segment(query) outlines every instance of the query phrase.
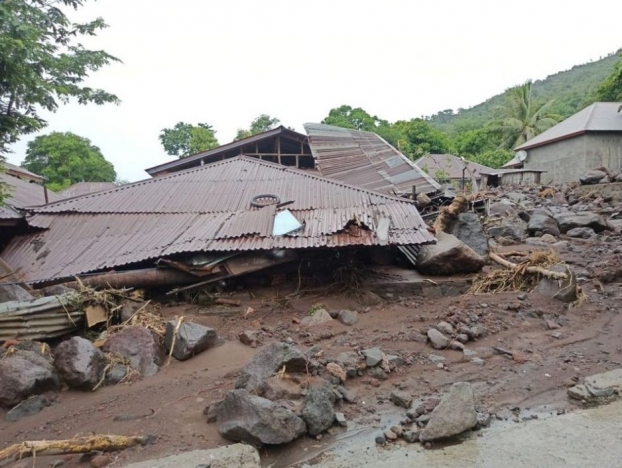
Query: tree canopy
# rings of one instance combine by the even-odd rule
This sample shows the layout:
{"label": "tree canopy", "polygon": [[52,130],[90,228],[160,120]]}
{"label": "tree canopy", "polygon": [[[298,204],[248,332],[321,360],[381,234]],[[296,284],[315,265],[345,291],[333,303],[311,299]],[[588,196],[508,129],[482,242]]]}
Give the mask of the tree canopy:
{"label": "tree canopy", "polygon": [[65,104],[73,97],[81,104],[94,103],[99,104],[120,102],[117,96],[101,89],[95,89],[82,85],[83,80],[92,72],[119,59],[103,51],[88,50],[75,40],[82,36],[92,36],[107,26],[101,17],[87,23],[72,23],[63,11],[62,7],[78,9],[88,0],[1,0],[0,7],[0,154],[8,152],[8,145],[18,140],[21,135],[32,133],[45,127],[47,123],[40,115],[41,110],[56,111],[60,103]]}
{"label": "tree canopy", "polygon": [[621,57],[616,64],[612,73],[599,87],[596,93],[596,98],[598,101],[611,102],[622,102],[622,53]]}
{"label": "tree canopy", "polygon": [[53,132],[49,134],[37,136],[34,140],[28,143],[26,157],[22,165],[26,169],[47,178],[46,184],[52,190],[62,190],[77,182],[114,182],[116,178],[116,173],[112,164],[105,159],[99,148],[93,145],[89,139],[70,133]]}
{"label": "tree canopy", "polygon": [[201,123],[194,125],[183,122],[179,122],[172,128],[168,128],[164,129],[160,132],[159,139],[163,147],[167,154],[181,158],[217,147],[219,143],[215,135],[216,131],[209,124]]}
{"label": "tree canopy", "polygon": [[272,117],[266,114],[262,114],[254,119],[248,129],[238,129],[234,142],[251,136],[257,134],[276,128],[280,124],[280,120],[278,118]]}

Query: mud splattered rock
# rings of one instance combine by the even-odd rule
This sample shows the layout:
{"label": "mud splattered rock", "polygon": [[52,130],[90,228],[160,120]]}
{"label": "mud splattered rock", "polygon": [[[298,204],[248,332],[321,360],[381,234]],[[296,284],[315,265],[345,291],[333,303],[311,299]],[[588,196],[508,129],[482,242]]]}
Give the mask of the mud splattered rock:
{"label": "mud splattered rock", "polygon": [[595,213],[586,211],[577,213],[569,212],[564,212],[554,215],[557,222],[558,222],[561,233],[566,233],[575,228],[584,227],[588,227],[592,229],[596,232],[601,232],[608,228],[607,224],[602,217]]}
{"label": "mud splattered rock", "polygon": [[5,419],[10,422],[14,422],[24,418],[38,413],[51,404],[48,398],[42,395],[36,395],[22,402],[13,408],[6,414]]}
{"label": "mud splattered rock", "polygon": [[264,384],[265,380],[284,367],[287,372],[301,372],[307,370],[307,360],[303,352],[297,348],[287,343],[279,342],[264,347],[259,350],[252,359],[242,370],[236,382],[235,387],[245,389],[258,395],[262,395],[264,391]]}
{"label": "mud splattered rock", "polygon": [[70,387],[82,389],[91,390],[101,381],[106,364],[106,359],[103,353],[89,341],[80,337],[74,337],[59,344],[54,351],[54,364],[63,379]]}
{"label": "mud splattered rock", "polygon": [[215,346],[218,338],[216,330],[195,323],[185,322],[181,324],[176,337],[174,339],[174,333],[177,323],[176,319],[167,322],[165,339],[164,341],[167,351],[173,350],[172,354],[175,359],[182,361],[201,353],[210,348]]}
{"label": "mud splattered rock", "polygon": [[345,309],[337,312],[337,319],[343,324],[347,326],[351,326],[357,323],[358,319],[358,312]]}
{"label": "mud splattered rock", "polygon": [[347,421],[344,414],[339,412],[335,413],[335,420],[337,423],[338,424],[343,427],[347,427]]}
{"label": "mud splattered rock", "polygon": [[474,213],[461,213],[451,227],[451,234],[475,251],[478,255],[487,256],[489,248],[487,236],[483,233],[482,225],[478,215]]}
{"label": "mud splattered rock", "polygon": [[326,369],[329,374],[333,376],[338,378],[341,382],[345,382],[347,378],[347,376],[346,372],[342,367],[335,363],[331,362],[326,365]]}
{"label": "mud splattered rock", "polygon": [[412,401],[412,397],[409,393],[402,391],[392,391],[389,397],[390,401],[394,403],[397,406],[408,409],[411,405]]}
{"label": "mud splattered rock", "polygon": [[452,335],[454,332],[454,327],[450,324],[447,322],[442,321],[437,324],[435,328],[446,335]]}
{"label": "mud splattered rock", "polygon": [[310,388],[307,395],[304,408],[302,412],[302,418],[306,423],[309,434],[314,436],[323,432],[332,426],[335,419],[335,415],[334,404],[336,399],[332,387],[328,384],[323,384]]}
{"label": "mud splattered rock", "polygon": [[303,435],[306,431],[305,422],[291,411],[264,398],[254,395],[243,389],[238,389],[229,392],[217,410],[218,429],[221,436],[229,440],[248,443],[259,448],[264,444],[282,444],[287,443]]}
{"label": "mud splattered rock", "polygon": [[366,360],[366,365],[370,367],[376,366],[380,364],[383,358],[383,352],[379,348],[375,347],[376,348],[371,348],[363,350],[362,353]]}
{"label": "mud splattered rock", "polygon": [[530,218],[528,225],[528,230],[529,234],[533,235],[538,232],[555,236],[559,236],[560,232],[557,222],[547,210],[541,209],[536,209]]}
{"label": "mud splattered rock", "polygon": [[275,376],[266,379],[264,386],[263,385],[264,391],[263,396],[272,401],[284,399],[289,400],[298,400],[302,398],[303,394],[303,390],[300,385],[288,379],[283,379]]}
{"label": "mud splattered rock", "polygon": [[257,331],[247,330],[239,333],[238,337],[240,342],[245,345],[255,348],[259,345],[259,336]]}
{"label": "mud splattered rock", "polygon": [[30,396],[36,394],[49,390],[57,389],[60,385],[61,380],[56,370],[48,359],[31,351],[18,351],[11,356],[5,356],[0,362],[0,406],[9,408],[14,406]]}
{"label": "mud splattered rock", "polygon": [[454,436],[473,428],[477,423],[477,414],[475,408],[475,401],[472,389],[470,384],[465,382],[456,382],[451,388],[449,392],[442,397],[440,402],[430,415],[429,421],[425,428],[421,431],[420,438],[421,442],[431,441]]}
{"label": "mud splattered rock", "polygon": [[477,272],[481,270],[485,264],[485,260],[472,249],[454,236],[443,232],[436,234],[437,239],[437,243],[433,245],[426,245],[422,247],[417,258],[417,268],[421,273],[433,275],[449,275],[453,274]]}
{"label": "mud splattered rock", "polygon": [[156,337],[151,331],[146,328],[137,326],[124,329],[119,332],[112,335],[107,339],[103,347],[103,352],[109,352],[118,354],[128,359],[132,368],[139,372],[142,376],[151,376],[157,373],[161,364],[162,364],[164,355]]}
{"label": "mud splattered rock", "polygon": [[578,227],[576,228],[570,229],[566,234],[567,236],[575,238],[582,238],[587,239],[591,237],[595,234],[594,230],[588,227]]}
{"label": "mud splattered rock", "polygon": [[435,329],[428,329],[427,335],[433,348],[436,349],[444,349],[448,347],[450,343],[449,339],[439,331]]}
{"label": "mud splattered rock", "polygon": [[598,170],[591,170],[579,177],[579,180],[582,185],[592,185],[597,184],[609,175],[606,172]]}
{"label": "mud splattered rock", "polygon": [[547,278],[542,278],[535,289],[536,292],[547,297],[554,298],[566,303],[573,302],[577,297],[577,292],[576,275],[571,268],[561,265],[557,265],[550,268],[553,271],[568,274],[568,280],[559,280]]}
{"label": "mud splattered rock", "polygon": [[332,322],[333,318],[330,316],[329,312],[324,309],[317,309],[312,315],[305,317],[301,320],[301,325],[309,327],[320,325]]}

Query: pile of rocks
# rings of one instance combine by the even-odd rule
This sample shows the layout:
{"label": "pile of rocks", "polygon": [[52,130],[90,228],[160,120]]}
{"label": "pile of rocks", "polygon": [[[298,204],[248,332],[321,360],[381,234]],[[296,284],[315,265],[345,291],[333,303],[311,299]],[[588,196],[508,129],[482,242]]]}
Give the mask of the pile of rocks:
{"label": "pile of rocks", "polygon": [[[33,408],[40,410],[47,405],[39,403],[49,400],[29,398],[51,390],[57,390],[64,386],[75,389],[92,391],[102,385],[116,384],[124,380],[129,372],[146,376],[155,375],[163,363],[167,352],[172,352],[172,356],[179,360],[185,360],[217,344],[217,333],[213,329],[192,323],[183,323],[176,329],[177,321],[169,321],[163,343],[151,330],[142,326],[131,326],[106,336],[101,349],[87,339],[76,336],[61,342],[52,351],[47,344],[33,341],[23,341],[3,351],[0,361],[0,407],[9,408],[18,405],[6,416],[12,420],[20,419],[15,415],[25,416],[36,412]],[[40,402],[33,405],[33,401]]]}
{"label": "pile of rocks", "polygon": [[604,167],[598,167],[586,173],[579,178],[580,183],[583,185],[589,185],[602,184],[616,182],[622,182],[622,172],[618,171],[610,170]]}

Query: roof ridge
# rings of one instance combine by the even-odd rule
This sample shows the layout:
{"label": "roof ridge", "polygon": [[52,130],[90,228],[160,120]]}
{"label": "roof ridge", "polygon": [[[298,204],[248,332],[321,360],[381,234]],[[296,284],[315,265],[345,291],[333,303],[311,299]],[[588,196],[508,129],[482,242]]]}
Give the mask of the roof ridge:
{"label": "roof ridge", "polygon": [[599,103],[597,102],[593,102],[589,107],[589,111],[587,114],[586,120],[583,128],[586,132],[589,129],[592,118],[595,112],[596,108]]}

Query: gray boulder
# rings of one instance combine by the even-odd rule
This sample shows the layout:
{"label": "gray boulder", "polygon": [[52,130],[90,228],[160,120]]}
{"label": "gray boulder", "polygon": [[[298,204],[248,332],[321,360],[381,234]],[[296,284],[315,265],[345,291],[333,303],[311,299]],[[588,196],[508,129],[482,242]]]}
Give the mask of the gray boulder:
{"label": "gray boulder", "polygon": [[329,312],[324,309],[317,309],[312,315],[305,317],[301,320],[301,325],[309,327],[323,324],[328,323],[333,321],[333,319],[329,313]]}
{"label": "gray boulder", "polygon": [[347,326],[351,326],[357,323],[358,319],[358,312],[345,309],[337,312],[337,319],[343,324]]}
{"label": "gray boulder", "polygon": [[174,331],[177,323],[176,319],[167,322],[166,331],[164,342],[168,353],[173,348],[173,349],[172,356],[181,361],[186,360],[210,348],[215,346],[218,338],[217,333],[214,329],[210,328],[194,323],[183,323],[181,324],[173,346]]}
{"label": "gray boulder", "polygon": [[437,243],[433,245],[426,245],[421,247],[417,260],[417,269],[424,274],[439,275],[448,275],[460,273],[466,273],[477,272],[481,270],[485,264],[485,260],[472,249],[454,236],[443,232],[436,233]]}
{"label": "gray boulder", "polygon": [[107,353],[114,353],[127,358],[130,362],[131,367],[144,376],[151,376],[156,374],[164,359],[164,355],[157,338],[151,331],[146,328],[139,326],[134,326],[122,330],[108,337],[103,347],[103,351]]}
{"label": "gray boulder", "polygon": [[490,216],[502,216],[504,217],[516,213],[515,209],[516,205],[510,201],[505,199],[494,203],[490,205],[489,212]]}
{"label": "gray boulder", "polygon": [[579,180],[582,185],[590,185],[597,184],[603,179],[609,175],[605,172],[600,170],[592,170],[580,176]]}
{"label": "gray boulder", "polygon": [[408,409],[412,403],[412,397],[409,393],[402,391],[395,390],[391,392],[389,397],[390,401],[394,403],[397,406]]}
{"label": "gray boulder", "polygon": [[431,344],[434,349],[444,349],[448,347],[450,343],[450,340],[438,330],[432,328],[428,330],[427,335],[430,340]]}
{"label": "gray boulder", "polygon": [[302,418],[306,423],[309,434],[314,436],[319,434],[330,428],[335,420],[335,416],[334,405],[336,398],[331,385],[327,383],[325,384],[311,387],[308,392],[302,414]]}
{"label": "gray boulder", "polygon": [[254,395],[243,389],[238,389],[229,392],[218,408],[217,412],[218,430],[222,437],[234,441],[247,443],[259,448],[264,444],[282,444],[287,443],[303,435],[306,431],[305,422],[291,411],[264,398]]}
{"label": "gray boulder", "polygon": [[30,396],[46,391],[59,388],[61,383],[60,377],[50,361],[34,352],[20,350],[11,356],[4,356],[0,363],[0,406],[8,408],[14,406]]}
{"label": "gray boulder", "polygon": [[475,401],[472,389],[470,384],[466,382],[458,382],[453,384],[449,392],[442,397],[440,402],[430,414],[430,418],[426,427],[421,431],[420,438],[421,442],[431,441],[451,437],[473,428],[477,423],[477,413],[475,407]]}
{"label": "gray boulder", "polygon": [[22,402],[13,408],[6,414],[5,419],[10,422],[14,422],[24,418],[38,413],[51,404],[48,398],[43,395],[36,395]]}
{"label": "gray boulder", "polygon": [[586,211],[576,213],[566,211],[553,215],[558,223],[561,232],[566,233],[574,228],[585,227],[591,228],[596,232],[601,232],[608,228],[606,221],[602,217],[595,213]]}
{"label": "gray boulder", "polygon": [[535,292],[547,297],[555,298],[563,302],[568,303],[575,301],[577,297],[577,290],[576,275],[571,268],[561,265],[557,265],[550,268],[550,270],[561,273],[565,273],[569,276],[567,280],[559,280],[547,278],[546,277],[542,278],[536,287]]}
{"label": "gray boulder", "polygon": [[536,209],[530,217],[527,229],[530,235],[534,235],[536,232],[540,232],[544,234],[550,234],[554,236],[559,236],[560,232],[557,222],[548,211],[541,209]]}
{"label": "gray boulder", "polygon": [[89,341],[80,337],[74,337],[59,344],[54,351],[54,364],[63,379],[70,387],[91,390],[99,383],[103,376],[104,370],[106,366],[106,359],[103,352],[97,348]]}
{"label": "gray boulder", "polygon": [[367,349],[361,351],[363,355],[366,359],[366,365],[369,367],[373,367],[381,363],[383,356],[383,352],[379,348],[375,347]]}
{"label": "gray boulder", "polygon": [[489,251],[488,239],[483,230],[479,215],[472,213],[461,213],[453,224],[450,233],[463,242],[481,256],[487,256]]}
{"label": "gray boulder", "polygon": [[488,227],[487,231],[488,235],[496,239],[501,238],[501,237],[510,239],[517,242],[521,242],[524,238],[526,236],[528,224],[520,218],[511,216],[502,220],[501,225]]}
{"label": "gray boulder", "polygon": [[588,227],[577,227],[579,228],[570,229],[566,234],[567,236],[575,238],[582,238],[587,239],[591,237],[595,234],[594,230]]}
{"label": "gray boulder", "polygon": [[236,382],[235,387],[239,389],[242,388],[259,395],[263,395],[265,389],[264,384],[267,379],[285,366],[287,372],[301,372],[306,370],[307,366],[307,360],[303,352],[297,348],[286,343],[278,342],[264,347],[259,350],[252,359],[242,370]]}

